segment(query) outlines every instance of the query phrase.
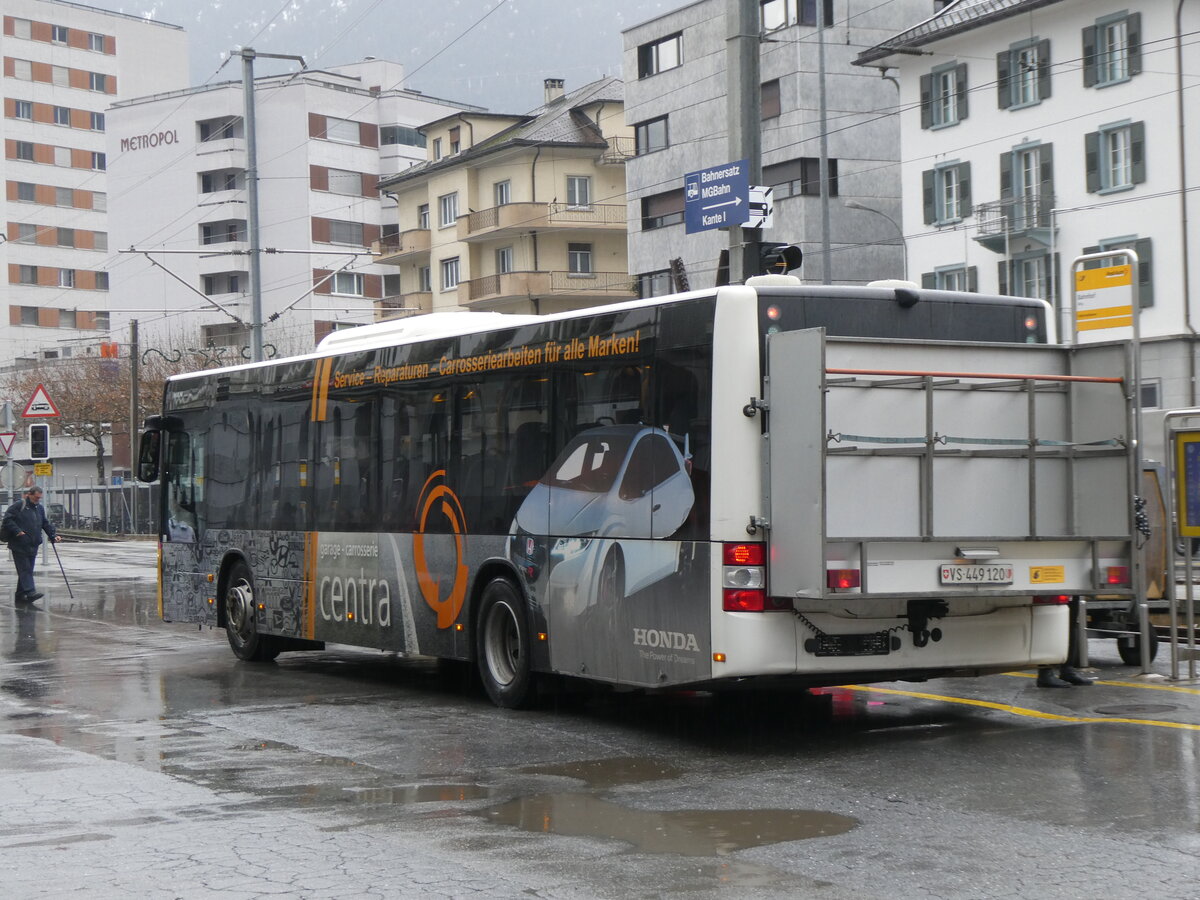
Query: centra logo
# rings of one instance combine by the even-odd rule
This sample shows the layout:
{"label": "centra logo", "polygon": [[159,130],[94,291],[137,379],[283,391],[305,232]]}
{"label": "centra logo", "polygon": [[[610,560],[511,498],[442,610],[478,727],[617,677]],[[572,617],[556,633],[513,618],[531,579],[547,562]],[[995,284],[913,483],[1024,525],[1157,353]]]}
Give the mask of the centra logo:
{"label": "centra logo", "polygon": [[654,629],[635,628],[633,630],[633,646],[643,646],[666,649],[700,651],[698,643],[693,633],[685,633]]}

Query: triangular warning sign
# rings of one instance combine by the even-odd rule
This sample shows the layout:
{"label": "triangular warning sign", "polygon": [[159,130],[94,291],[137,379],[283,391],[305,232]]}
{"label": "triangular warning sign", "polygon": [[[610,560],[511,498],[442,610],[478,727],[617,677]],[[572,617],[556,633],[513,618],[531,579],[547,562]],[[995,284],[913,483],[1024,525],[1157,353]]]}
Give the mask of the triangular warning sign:
{"label": "triangular warning sign", "polygon": [[21,416],[28,418],[35,417],[56,417],[61,414],[49,396],[43,384],[38,384],[25,409]]}
{"label": "triangular warning sign", "polygon": [[0,447],[6,455],[10,455],[16,436],[16,432],[5,432],[0,434]]}

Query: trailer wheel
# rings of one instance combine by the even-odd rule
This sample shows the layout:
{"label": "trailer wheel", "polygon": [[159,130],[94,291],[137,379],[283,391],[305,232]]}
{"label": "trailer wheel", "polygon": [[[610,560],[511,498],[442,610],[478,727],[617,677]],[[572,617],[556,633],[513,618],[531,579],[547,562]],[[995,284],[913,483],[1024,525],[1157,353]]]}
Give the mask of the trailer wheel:
{"label": "trailer wheel", "polygon": [[270,662],[278,656],[280,649],[272,637],[257,633],[254,597],[253,576],[248,566],[239,560],[231,569],[224,601],[227,636],[232,650],[239,659],[254,662]]}
{"label": "trailer wheel", "polygon": [[499,707],[512,709],[528,707],[536,697],[535,676],[531,669],[530,634],[523,599],[511,580],[497,576],[483,590],[478,622],[477,662],[482,682],[490,699]]}
{"label": "trailer wheel", "polygon": [[[1116,639],[1118,652],[1123,662],[1131,666],[1141,665],[1141,634],[1123,635]],[[1152,662],[1156,657],[1159,645],[1159,639],[1156,631],[1152,628],[1149,634],[1149,658]]]}

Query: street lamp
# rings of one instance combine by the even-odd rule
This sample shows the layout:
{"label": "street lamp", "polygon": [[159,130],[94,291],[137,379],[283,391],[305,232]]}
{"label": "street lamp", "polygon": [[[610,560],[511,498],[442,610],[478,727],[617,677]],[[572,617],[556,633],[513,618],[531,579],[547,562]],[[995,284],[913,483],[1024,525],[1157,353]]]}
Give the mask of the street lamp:
{"label": "street lamp", "polygon": [[905,235],[901,226],[890,216],[880,210],[868,206],[856,200],[846,200],[843,205],[847,208],[865,211],[874,213],[888,220],[898,230],[902,252],[902,270],[904,280],[907,280],[907,251]]}

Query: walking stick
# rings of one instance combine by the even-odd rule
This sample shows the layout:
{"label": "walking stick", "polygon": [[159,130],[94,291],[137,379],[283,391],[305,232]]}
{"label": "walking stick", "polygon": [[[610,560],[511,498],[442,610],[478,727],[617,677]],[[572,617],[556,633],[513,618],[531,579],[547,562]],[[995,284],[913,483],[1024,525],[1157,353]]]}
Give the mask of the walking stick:
{"label": "walking stick", "polygon": [[70,599],[74,599],[70,584],[65,573],[65,570],[62,564],[53,539],[49,543],[54,553],[68,591]]}

